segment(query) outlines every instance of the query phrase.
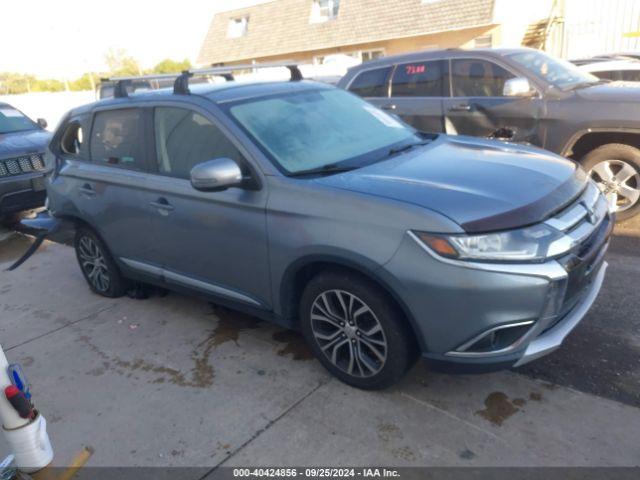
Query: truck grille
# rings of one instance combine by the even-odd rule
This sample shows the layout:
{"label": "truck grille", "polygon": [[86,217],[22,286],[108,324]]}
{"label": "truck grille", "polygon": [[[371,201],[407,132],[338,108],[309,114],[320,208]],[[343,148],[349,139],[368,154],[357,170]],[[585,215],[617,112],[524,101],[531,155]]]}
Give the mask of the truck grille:
{"label": "truck grille", "polygon": [[19,175],[27,173],[42,171],[46,168],[43,159],[43,154],[31,154],[31,155],[8,159],[0,160],[0,178]]}

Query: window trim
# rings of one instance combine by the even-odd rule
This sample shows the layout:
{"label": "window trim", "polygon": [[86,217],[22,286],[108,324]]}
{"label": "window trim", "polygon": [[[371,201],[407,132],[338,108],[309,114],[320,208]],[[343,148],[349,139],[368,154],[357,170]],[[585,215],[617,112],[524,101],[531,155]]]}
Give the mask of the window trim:
{"label": "window trim", "polygon": [[[394,67],[389,79],[389,94],[388,98],[395,98],[399,99],[406,98],[435,99],[450,98],[452,94],[452,85],[450,71],[451,64],[447,60],[446,58],[422,60],[394,64]],[[429,62],[441,62],[443,69],[443,89],[444,91],[442,96],[393,96],[393,78],[398,67],[400,67],[411,64],[420,63],[426,63]]]}
{"label": "window trim", "polygon": [[[141,172],[146,173],[150,172],[150,165],[148,153],[148,126],[145,117],[145,110],[144,106],[139,104],[134,105],[128,104],[94,109],[91,113],[90,128],[90,133],[88,147],[88,160],[92,163],[96,165],[123,170]],[[140,168],[136,167],[134,168],[120,164],[111,164],[100,161],[96,161],[93,157],[92,146],[94,138],[95,122],[97,114],[108,112],[118,111],[121,110],[138,110],[140,113],[139,124],[138,126],[141,130],[144,139],[140,143]]]}

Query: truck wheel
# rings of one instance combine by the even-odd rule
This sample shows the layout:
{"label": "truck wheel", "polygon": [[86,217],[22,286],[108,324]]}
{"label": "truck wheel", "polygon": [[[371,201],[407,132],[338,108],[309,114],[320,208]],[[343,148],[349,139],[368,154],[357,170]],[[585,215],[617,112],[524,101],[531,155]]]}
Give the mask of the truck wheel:
{"label": "truck wheel", "polygon": [[617,220],[624,220],[633,217],[640,212],[640,150],[629,145],[621,144],[607,144],[593,150],[584,157],[582,165],[606,196],[612,211],[616,212]]}
{"label": "truck wheel", "polygon": [[81,227],[76,231],[75,242],[75,246],[76,256],[82,272],[92,291],[100,295],[111,298],[115,298],[123,296],[126,291],[126,281],[121,275],[119,270],[102,240],[90,229],[85,227]]}
{"label": "truck wheel", "polygon": [[365,389],[382,389],[396,383],[415,362],[417,354],[416,342],[402,315],[379,287],[356,274],[336,271],[319,274],[308,283],[302,295],[300,307],[301,330],[316,356],[326,369],[341,381],[355,387]]}

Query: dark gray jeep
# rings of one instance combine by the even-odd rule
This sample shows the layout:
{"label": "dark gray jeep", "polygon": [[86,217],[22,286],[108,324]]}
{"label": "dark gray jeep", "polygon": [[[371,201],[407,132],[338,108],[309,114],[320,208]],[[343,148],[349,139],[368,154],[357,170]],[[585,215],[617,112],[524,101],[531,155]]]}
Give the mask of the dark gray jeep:
{"label": "dark gray jeep", "polygon": [[45,130],[46,122],[41,118],[36,123],[21,112],[8,104],[0,102],[0,218],[6,214],[37,207],[44,205],[46,194],[44,179],[44,164],[43,157],[44,151],[50,139],[50,134]]}
{"label": "dark gray jeep", "polygon": [[421,131],[479,136],[535,145],[578,161],[590,174],[607,197],[619,220],[629,218],[640,212],[640,83],[607,82],[578,69],[571,64],[535,50],[520,48],[512,49],[427,51],[379,59],[353,68],[341,79],[338,86],[358,94],[377,106],[394,113]]}

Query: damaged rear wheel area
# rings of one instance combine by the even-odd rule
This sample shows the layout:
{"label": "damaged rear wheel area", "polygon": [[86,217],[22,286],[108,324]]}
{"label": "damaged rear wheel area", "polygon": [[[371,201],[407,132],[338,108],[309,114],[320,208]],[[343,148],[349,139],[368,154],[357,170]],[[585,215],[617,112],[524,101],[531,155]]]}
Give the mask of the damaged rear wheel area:
{"label": "damaged rear wheel area", "polygon": [[84,277],[93,292],[100,295],[111,298],[121,297],[125,294],[127,287],[127,282],[122,276],[118,268],[103,241],[99,238],[97,234],[87,227],[79,227],[76,232],[74,244],[77,259]]}

